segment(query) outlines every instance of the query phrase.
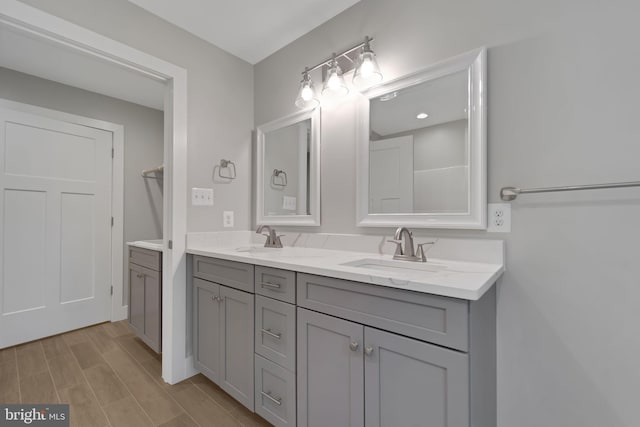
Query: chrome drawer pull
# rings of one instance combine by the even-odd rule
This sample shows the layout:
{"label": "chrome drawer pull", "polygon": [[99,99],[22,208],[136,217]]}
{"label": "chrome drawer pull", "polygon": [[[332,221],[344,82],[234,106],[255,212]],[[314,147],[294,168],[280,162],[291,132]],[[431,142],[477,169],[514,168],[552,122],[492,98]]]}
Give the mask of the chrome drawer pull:
{"label": "chrome drawer pull", "polygon": [[367,346],[364,351],[365,355],[370,356],[371,356],[374,350],[373,347],[369,346]]}
{"label": "chrome drawer pull", "polygon": [[280,398],[275,398],[272,396],[270,391],[265,393],[264,391],[261,391],[261,395],[267,398],[277,405],[280,406],[281,406],[282,402],[282,399]]}
{"label": "chrome drawer pull", "polygon": [[263,329],[265,328],[261,329],[261,332],[272,337],[277,339],[281,339],[282,334],[280,333],[275,333],[270,330],[272,329]]}
{"label": "chrome drawer pull", "polygon": [[262,282],[259,284],[263,287],[266,287],[280,289],[281,287],[282,286],[278,283]]}
{"label": "chrome drawer pull", "polygon": [[358,347],[359,347],[359,343],[354,341],[355,342],[351,342],[349,345],[351,351],[357,351]]}

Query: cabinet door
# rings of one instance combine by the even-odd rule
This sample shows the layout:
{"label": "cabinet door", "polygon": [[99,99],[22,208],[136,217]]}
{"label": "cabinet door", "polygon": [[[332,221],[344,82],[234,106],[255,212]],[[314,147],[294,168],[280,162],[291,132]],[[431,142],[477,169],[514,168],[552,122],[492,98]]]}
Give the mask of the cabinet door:
{"label": "cabinet door", "polygon": [[365,415],[367,427],[469,427],[469,404],[468,355],[383,331],[365,327]]}
{"label": "cabinet door", "polygon": [[220,285],[221,312],[220,339],[220,373],[218,385],[233,397],[252,411],[254,410],[254,295]]}
{"label": "cabinet door", "polygon": [[360,427],[364,426],[364,364],[362,351],[363,341],[363,326],[336,318],[299,308],[298,313],[297,365],[298,383],[298,427]]}
{"label": "cabinet door", "polygon": [[220,294],[220,285],[204,281],[204,280],[193,278],[194,290],[194,322],[193,326],[194,334],[194,362],[197,369],[214,382],[218,383],[219,379],[220,353],[220,319],[221,303],[219,302]]}
{"label": "cabinet door", "polygon": [[144,276],[144,330],[143,339],[155,352],[161,352],[161,276],[159,272],[155,271],[147,271]]}
{"label": "cabinet door", "polygon": [[144,272],[142,268],[130,263],[129,268],[129,324],[138,336],[143,335],[144,329]]}

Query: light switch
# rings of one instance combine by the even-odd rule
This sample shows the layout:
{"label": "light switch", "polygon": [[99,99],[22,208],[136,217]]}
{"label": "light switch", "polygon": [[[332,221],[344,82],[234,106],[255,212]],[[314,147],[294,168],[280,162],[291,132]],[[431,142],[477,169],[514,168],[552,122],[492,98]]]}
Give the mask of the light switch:
{"label": "light switch", "polygon": [[214,202],[213,198],[214,198],[213,192],[213,188],[197,188],[193,187],[192,190],[192,206],[213,206]]}

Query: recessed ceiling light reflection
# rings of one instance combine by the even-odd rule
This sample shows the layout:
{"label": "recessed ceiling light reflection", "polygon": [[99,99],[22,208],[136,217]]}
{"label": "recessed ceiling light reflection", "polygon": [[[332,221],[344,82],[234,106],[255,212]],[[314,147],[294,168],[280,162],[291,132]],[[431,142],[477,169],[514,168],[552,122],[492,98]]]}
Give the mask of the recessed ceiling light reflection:
{"label": "recessed ceiling light reflection", "polygon": [[420,113],[415,117],[418,119],[426,119],[428,116],[428,114],[423,112],[421,113]]}

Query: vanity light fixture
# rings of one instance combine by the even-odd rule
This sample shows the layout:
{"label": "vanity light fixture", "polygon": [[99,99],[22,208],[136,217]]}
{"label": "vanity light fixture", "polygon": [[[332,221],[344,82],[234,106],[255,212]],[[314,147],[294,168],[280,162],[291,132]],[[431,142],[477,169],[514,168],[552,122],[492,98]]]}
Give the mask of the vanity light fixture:
{"label": "vanity light fixture", "polygon": [[417,114],[416,118],[419,119],[424,119],[428,118],[428,114],[423,112],[422,112],[418,114]]}
{"label": "vanity light fixture", "polygon": [[305,69],[298,94],[298,96],[296,99],[295,104],[299,109],[313,108],[317,107],[321,103],[318,99],[314,84],[309,75],[308,68]]}
{"label": "vanity light fixture", "polygon": [[323,79],[322,95],[326,100],[344,97],[350,92],[342,73],[354,70],[353,84],[360,89],[364,89],[382,80],[382,75],[376,60],[376,56],[369,44],[374,39],[366,36],[363,42],[340,53],[335,53],[329,58],[312,67],[306,67],[302,74],[303,76],[295,103],[298,108],[302,109],[315,108],[321,103],[316,91],[310,73],[323,67]]}

